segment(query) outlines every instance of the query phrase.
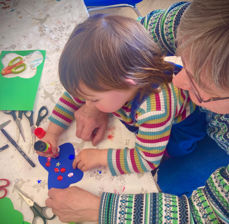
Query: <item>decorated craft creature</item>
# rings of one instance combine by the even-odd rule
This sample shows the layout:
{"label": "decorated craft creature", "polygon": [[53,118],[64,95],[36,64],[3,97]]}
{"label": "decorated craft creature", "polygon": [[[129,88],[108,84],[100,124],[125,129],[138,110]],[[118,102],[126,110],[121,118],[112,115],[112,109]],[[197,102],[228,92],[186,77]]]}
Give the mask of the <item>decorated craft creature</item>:
{"label": "decorated craft creature", "polygon": [[59,188],[63,189],[68,187],[70,184],[75,183],[81,180],[83,176],[83,172],[81,170],[72,168],[72,161],[73,163],[75,157],[75,153],[73,145],[69,143],[62,144],[64,145],[59,146],[60,150],[59,153],[59,157],[55,158],[50,158],[39,156],[39,161],[44,168],[48,171],[48,189],[53,188]]}

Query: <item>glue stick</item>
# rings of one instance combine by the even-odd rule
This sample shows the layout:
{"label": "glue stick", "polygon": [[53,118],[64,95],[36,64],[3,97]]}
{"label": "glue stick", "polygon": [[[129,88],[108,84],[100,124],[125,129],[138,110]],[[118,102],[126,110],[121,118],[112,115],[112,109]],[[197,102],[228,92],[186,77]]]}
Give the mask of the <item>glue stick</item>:
{"label": "glue stick", "polygon": [[52,152],[52,148],[50,144],[47,143],[40,140],[39,140],[37,141],[36,141],[34,145],[34,149],[37,151],[50,153]]}

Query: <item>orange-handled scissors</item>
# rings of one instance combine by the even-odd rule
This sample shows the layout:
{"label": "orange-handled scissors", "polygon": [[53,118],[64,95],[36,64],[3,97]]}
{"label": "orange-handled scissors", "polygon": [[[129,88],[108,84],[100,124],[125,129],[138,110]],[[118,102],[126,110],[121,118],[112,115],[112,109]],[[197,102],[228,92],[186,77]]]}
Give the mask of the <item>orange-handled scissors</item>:
{"label": "orange-handled scissors", "polygon": [[4,75],[10,74],[12,73],[17,74],[23,72],[26,68],[26,64],[24,62],[23,58],[19,56],[17,57],[16,57],[9,62],[8,66],[3,69],[2,68],[1,74]]}
{"label": "orange-handled scissors", "polygon": [[8,179],[0,179],[0,199],[4,198],[7,194],[7,190],[6,187],[9,186],[10,182]]}

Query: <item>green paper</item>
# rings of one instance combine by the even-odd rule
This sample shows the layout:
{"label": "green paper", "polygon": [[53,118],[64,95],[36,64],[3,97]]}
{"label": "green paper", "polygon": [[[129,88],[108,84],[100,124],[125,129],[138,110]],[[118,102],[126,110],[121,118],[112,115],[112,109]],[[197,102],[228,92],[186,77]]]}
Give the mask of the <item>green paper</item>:
{"label": "green paper", "polygon": [[[0,57],[0,72],[4,68],[2,60],[6,55],[10,53],[14,53],[20,56],[25,56],[29,57],[31,53],[31,56],[35,52],[40,52],[43,57],[42,61],[36,68],[35,75],[30,78],[16,77],[12,77],[12,73],[10,78],[6,78],[0,73],[0,110],[33,110],[35,100],[44,64],[45,56],[46,52],[43,50],[27,50],[25,51],[2,51]],[[26,63],[27,68],[30,66]],[[13,74],[16,76],[21,74]]]}
{"label": "green paper", "polygon": [[5,197],[6,198],[0,199],[0,223],[3,224],[31,224],[25,221],[24,220],[23,216],[19,211],[14,209],[12,202],[9,198]]}

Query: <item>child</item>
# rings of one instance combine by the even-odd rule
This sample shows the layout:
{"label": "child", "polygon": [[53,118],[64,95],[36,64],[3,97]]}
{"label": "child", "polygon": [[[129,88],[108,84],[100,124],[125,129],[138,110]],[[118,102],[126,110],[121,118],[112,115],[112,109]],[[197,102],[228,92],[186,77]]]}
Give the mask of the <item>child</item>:
{"label": "child", "polygon": [[[59,67],[60,80],[67,91],[60,97],[59,101],[56,105],[50,118],[50,123],[44,140],[56,146],[59,136],[71,123],[74,117],[74,112],[83,105],[94,106],[102,112],[111,113],[127,126],[128,129],[136,133],[136,143],[134,148],[116,149],[107,149],[103,150],[95,149],[84,149],[77,156],[73,164],[74,169],[76,167],[84,171],[101,166],[109,167],[112,175],[116,175],[134,172],[144,172],[153,170],[157,168],[163,156],[170,137],[172,126],[174,124],[178,125],[191,114],[195,114],[195,105],[191,102],[187,92],[173,86],[171,82],[173,73],[174,65],[163,60],[162,57],[142,25],[132,19],[120,16],[99,14],[88,18],[85,22],[76,27],[66,45],[60,58]],[[178,151],[180,143],[176,145]],[[55,157],[57,152],[53,152]],[[192,144],[188,147],[192,148]]]}

